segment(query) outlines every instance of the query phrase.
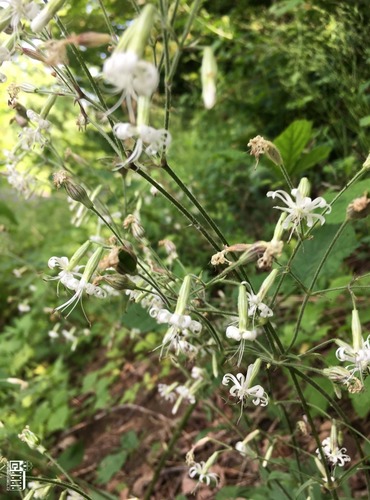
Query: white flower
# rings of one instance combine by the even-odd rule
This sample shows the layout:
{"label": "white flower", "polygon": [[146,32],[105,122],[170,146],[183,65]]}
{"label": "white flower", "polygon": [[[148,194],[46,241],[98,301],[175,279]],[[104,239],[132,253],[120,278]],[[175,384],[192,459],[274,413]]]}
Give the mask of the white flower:
{"label": "white flower", "polygon": [[[343,467],[346,462],[350,462],[351,460],[350,456],[346,454],[347,449],[343,448],[339,449],[336,445],[333,450],[331,447],[331,439],[332,438],[328,437],[322,441],[322,449],[324,453],[325,457],[330,465],[334,466],[339,465],[337,466]],[[319,450],[320,449],[316,449],[316,452],[318,455],[320,459],[321,457]]]}
{"label": "white flower", "polygon": [[194,404],[196,400],[193,393],[192,393],[188,387],[182,385],[176,387],[176,391],[182,399],[186,399],[190,402],[188,403]]}
{"label": "white flower", "polygon": [[27,488],[33,490],[33,498],[38,499],[46,499],[48,496],[50,492],[50,487],[49,485],[45,486],[46,485],[37,481],[32,481],[27,484]]}
{"label": "white flower", "polygon": [[239,372],[236,376],[229,373],[224,375],[222,382],[223,385],[229,385],[229,381],[234,384],[229,391],[231,396],[238,398],[239,402],[243,405],[250,399],[252,399],[253,404],[257,405],[266,406],[268,403],[268,397],[262,386],[257,385],[250,387],[252,381],[251,377],[254,366],[254,364],[250,364],[248,368],[246,376]]}
{"label": "white flower", "polygon": [[130,163],[132,163],[138,160],[144,150],[147,155],[155,155],[170,146],[172,139],[171,134],[166,129],[158,129],[145,125],[141,125],[135,127],[129,123],[116,123],[113,128],[113,133],[121,140],[125,140],[131,138],[136,138],[136,143],[133,151],[127,160],[113,170],[118,170]]}
{"label": "white flower", "polygon": [[18,311],[22,313],[30,312],[31,308],[27,302],[21,302],[23,303],[18,304]]}
{"label": "white flower", "polygon": [[161,397],[163,397],[166,401],[173,402],[175,401],[176,397],[176,395],[173,391],[174,386],[173,385],[169,386],[166,384],[158,384],[158,391]]}
{"label": "white flower", "polygon": [[34,144],[39,143],[42,148],[46,144],[48,139],[41,132],[48,132],[51,126],[51,124],[48,120],[44,119],[39,115],[32,110],[27,110],[27,115],[30,121],[37,123],[37,128],[25,127],[19,135],[21,139],[21,145],[23,149],[27,150],[31,149]]}
{"label": "white flower", "polygon": [[123,97],[129,96],[136,99],[138,95],[151,96],[157,87],[159,82],[159,77],[157,69],[153,64],[139,59],[135,53],[131,52],[115,52],[105,62],[103,66],[103,74],[106,80],[114,86],[117,91],[123,92]]}
{"label": "white flower", "polygon": [[10,6],[7,8],[10,12],[9,16],[10,20],[9,22],[13,30],[17,31],[22,19],[32,20],[37,14],[39,10],[39,6],[34,2],[29,2],[22,0],[3,0]]}
{"label": "white flower", "polygon": [[259,295],[258,294],[254,294],[251,292],[247,292],[248,300],[248,316],[253,317],[257,316],[256,315],[258,311],[260,317],[265,318],[273,316],[273,312],[267,305],[263,303]]}
{"label": "white flower", "polygon": [[217,486],[219,482],[219,476],[215,473],[209,472],[205,462],[203,460],[199,463],[194,462],[192,466],[189,469],[189,475],[192,479],[198,476],[199,483],[204,483],[208,486],[214,483],[214,486]]}
{"label": "white flower", "polygon": [[226,330],[226,337],[229,338],[233,339],[237,341],[244,340],[248,340],[252,341],[256,339],[257,335],[257,331],[256,329],[248,330],[241,331],[238,327],[234,326],[228,326]]}
{"label": "white flower", "polygon": [[36,183],[36,179],[32,176],[23,172],[18,171],[15,165],[11,164],[6,165],[7,170],[6,174],[8,183],[21,194],[27,199],[34,193]]}
{"label": "white flower", "polygon": [[73,490],[67,489],[68,494],[66,498],[66,500],[82,500],[85,498],[80,495],[80,494]]}
{"label": "white flower", "polygon": [[205,370],[196,366],[195,365],[192,369],[191,373],[191,377],[197,380],[203,380],[204,378],[204,372]]}
{"label": "white flower", "polygon": [[54,309],[57,310],[64,311],[67,309],[73,304],[74,304],[67,316],[74,310],[78,303],[82,300],[84,290],[88,295],[92,295],[98,298],[102,299],[106,298],[107,294],[102,288],[94,285],[88,282],[82,277],[80,280],[74,279],[68,279],[68,288],[74,290],[75,290],[75,294],[68,300],[63,304]]}
{"label": "white flower", "polygon": [[295,199],[295,202],[290,195],[284,191],[280,190],[274,191],[269,191],[266,197],[279,198],[288,206],[286,207],[281,207],[277,206],[273,207],[289,214],[288,215],[281,226],[286,230],[291,222],[293,225],[293,229],[296,229],[303,220],[306,220],[307,226],[311,228],[316,220],[319,220],[322,226],[325,222],[324,215],[313,213],[313,211],[319,208],[327,208],[327,213],[331,213],[331,207],[321,196],[313,200],[309,197],[303,196],[299,189],[292,189],[291,194]]}
{"label": "white flower", "polygon": [[249,446],[244,443],[243,441],[240,441],[235,444],[235,448],[243,457],[247,456],[249,450]]}
{"label": "white flower", "polygon": [[361,337],[361,344],[360,349],[356,350],[350,345],[342,341],[337,340],[336,342],[341,345],[336,352],[336,356],[340,362],[348,361],[352,364],[346,367],[346,368],[350,370],[352,375],[358,371],[362,373],[366,371],[370,365],[370,335],[365,342]]}
{"label": "white flower", "polygon": [[82,266],[77,266],[72,270],[69,269],[69,259],[65,256],[60,257],[52,256],[48,261],[48,267],[51,269],[55,269],[53,268],[58,267],[62,270],[59,272],[57,277],[51,277],[47,279],[52,280],[59,280],[58,287],[60,282],[67,288],[71,290],[75,290],[78,288],[79,282],[77,278],[81,277],[81,273],[77,272]]}

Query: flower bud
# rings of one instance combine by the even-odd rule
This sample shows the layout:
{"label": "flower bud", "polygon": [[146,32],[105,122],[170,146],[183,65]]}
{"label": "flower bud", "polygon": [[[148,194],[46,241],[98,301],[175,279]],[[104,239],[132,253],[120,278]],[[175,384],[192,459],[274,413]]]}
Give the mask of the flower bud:
{"label": "flower bud", "polygon": [[39,443],[41,443],[40,439],[30,430],[29,426],[26,426],[23,430],[21,434],[18,435],[19,439],[24,442],[28,445],[30,449],[35,449],[41,453],[43,453],[47,450]]}
{"label": "flower bud", "polygon": [[74,183],[73,181],[64,170],[58,172],[53,175],[53,180],[54,184],[57,188],[64,187],[69,197],[75,201],[79,202],[89,209],[93,209],[94,205],[87,193],[85,189],[80,185]]}
{"label": "flower bud", "polygon": [[216,101],[216,88],[217,66],[216,60],[213,51],[212,47],[205,47],[204,49],[201,70],[202,92],[202,96],[205,108],[210,109],[215,105]]}
{"label": "flower bud", "polygon": [[187,274],[184,279],[180,289],[176,307],[175,312],[175,314],[181,315],[184,314],[187,305],[190,292],[191,282],[191,276]]}
{"label": "flower bud", "polygon": [[249,387],[251,386],[253,381],[258,374],[261,364],[261,360],[260,358],[256,358],[258,359],[254,362],[252,366],[253,366],[249,382]]}
{"label": "flower bud", "polygon": [[86,280],[84,281],[89,282],[91,278],[97,269],[100,261],[105,250],[103,247],[98,247],[89,259],[87,263],[82,276],[81,281]]}
{"label": "flower bud", "polygon": [[303,177],[300,182],[297,188],[304,198],[310,195],[311,187],[309,182],[307,178],[305,177]]}
{"label": "flower bud", "polygon": [[51,109],[55,103],[57,98],[57,95],[55,94],[50,94],[47,99],[40,112],[40,117],[44,119],[47,117]]}
{"label": "flower bud", "polygon": [[112,39],[110,35],[105,33],[91,32],[85,32],[77,35],[73,35],[68,38],[68,42],[73,43],[87,47],[96,47],[107,44],[111,43]]}
{"label": "flower bud", "polygon": [[347,208],[347,218],[351,220],[360,219],[366,218],[370,213],[370,197],[369,199],[366,192],[361,198],[357,198],[350,203]]}
{"label": "flower bud", "polygon": [[38,14],[31,22],[31,29],[34,33],[38,33],[42,31],[47,25],[50,21],[57,13],[62,7],[66,0],[50,0],[48,3]]}
{"label": "flower bud", "polygon": [[357,309],[353,309],[355,310],[352,310],[352,326],[353,348],[355,352],[358,352],[362,347],[363,342],[362,335],[362,330],[358,312]]}
{"label": "flower bud", "polygon": [[273,284],[278,272],[277,268],[271,271],[271,272],[263,282],[259,290],[258,295],[261,300],[263,300],[266,294]]}
{"label": "flower bud", "polygon": [[241,332],[245,332],[248,328],[248,303],[247,292],[245,287],[242,283],[240,286],[239,284],[238,304],[239,326],[239,331]]}
{"label": "flower bud", "polygon": [[91,245],[91,241],[88,240],[81,246],[78,249],[73,255],[70,260],[68,265],[67,268],[68,271],[72,271],[78,264],[85,255],[89,249]]}
{"label": "flower bud", "polygon": [[117,45],[115,52],[120,52],[125,51],[135,53],[138,57],[142,57],[147,42],[156,17],[156,7],[152,4],[147,4],[142,9],[139,16],[124,33]]}
{"label": "flower bud", "polygon": [[370,168],[370,154],[369,154],[366,159],[364,163],[363,164],[363,168],[368,169]]}

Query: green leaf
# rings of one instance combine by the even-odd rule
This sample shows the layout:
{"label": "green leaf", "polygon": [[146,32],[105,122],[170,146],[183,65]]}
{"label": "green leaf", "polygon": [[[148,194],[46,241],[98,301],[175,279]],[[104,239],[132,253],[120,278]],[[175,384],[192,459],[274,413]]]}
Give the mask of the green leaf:
{"label": "green leaf", "polygon": [[280,4],[276,4],[272,6],[270,10],[276,17],[280,17],[293,10],[301,4],[302,4],[304,0],[287,0],[283,1],[278,3]]}
{"label": "green leaf", "polygon": [[17,225],[18,223],[18,222],[15,216],[9,207],[2,201],[0,201],[0,215],[2,215],[5,217],[11,222]]}
{"label": "green leaf", "polygon": [[[328,407],[328,402],[326,398],[313,387],[307,383],[304,393],[305,398],[310,405],[312,405],[312,415],[315,416],[322,414],[319,410],[326,411]],[[321,387],[325,392],[328,396],[333,396],[333,389],[332,384],[327,378],[319,377],[312,377],[312,381]]]}
{"label": "green leaf", "polygon": [[249,489],[238,486],[226,486],[217,492],[217,493],[215,497],[216,500],[227,500],[239,498],[251,498],[245,495],[249,494]]}
{"label": "green leaf", "polygon": [[101,462],[98,468],[97,473],[97,479],[99,483],[106,484],[122,467],[126,461],[128,454],[126,450],[124,450],[118,453],[106,456]]}
{"label": "green leaf", "polygon": [[[356,183],[348,188],[338,200],[334,205],[331,213],[325,216],[326,220],[326,224],[336,224],[341,223],[345,220],[346,216],[346,211],[348,206],[354,199],[362,196],[364,192],[369,191],[369,180],[367,179]],[[325,196],[326,201],[330,202],[334,198],[335,194],[331,193]]]}
{"label": "green leaf", "polygon": [[58,463],[65,469],[70,470],[78,466],[82,463],[84,454],[84,447],[81,441],[73,444],[63,451],[58,457]]}
{"label": "green leaf", "polygon": [[54,411],[50,417],[48,421],[47,426],[48,432],[53,432],[57,430],[63,429],[65,428],[70,411],[68,407],[66,406],[61,406],[61,407]]}
{"label": "green leaf", "polygon": [[155,320],[149,316],[148,312],[144,309],[138,304],[134,303],[135,304],[131,304],[127,311],[122,317],[122,323],[127,327],[131,329],[137,328],[143,333],[158,330],[159,326]]}
{"label": "green leaf", "polygon": [[294,173],[301,173],[303,176],[307,170],[313,167],[322,161],[326,160],[329,155],[331,151],[331,147],[326,145],[322,145],[316,147],[309,152],[303,155],[296,165],[294,169]]}
{"label": "green leaf", "polygon": [[359,123],[360,125],[360,127],[366,127],[370,126],[370,115],[368,115],[360,119]]}
{"label": "green leaf", "polygon": [[[307,287],[311,282],[312,278],[333,238],[337,232],[339,227],[338,225],[325,225],[319,228],[314,231],[312,239],[304,241],[292,263],[292,271]],[[315,290],[326,287],[329,279],[337,275],[343,261],[347,257],[358,247],[359,243],[353,228],[351,225],[347,225],[332,249],[319,275],[319,280],[316,281]],[[320,288],[320,281],[324,281]]]}
{"label": "green leaf", "polygon": [[139,440],[135,431],[129,431],[129,432],[125,434],[121,437],[121,441],[122,449],[126,450],[129,453],[134,450],[138,448],[139,444]]}
{"label": "green leaf", "polygon": [[357,414],[360,418],[364,418],[369,414],[370,410],[370,376],[364,382],[364,391],[360,393],[350,395],[352,405]]}
{"label": "green leaf", "polygon": [[285,167],[288,172],[292,172],[305,147],[311,138],[312,134],[312,123],[306,120],[296,120],[291,124],[274,140],[274,144],[278,147],[283,158]]}

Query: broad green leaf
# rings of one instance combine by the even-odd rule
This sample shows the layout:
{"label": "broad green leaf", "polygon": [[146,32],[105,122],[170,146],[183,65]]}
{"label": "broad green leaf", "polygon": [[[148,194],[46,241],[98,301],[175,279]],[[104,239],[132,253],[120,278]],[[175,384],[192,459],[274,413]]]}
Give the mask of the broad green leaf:
{"label": "broad green leaf", "polygon": [[109,455],[104,458],[101,462],[98,468],[97,473],[97,479],[100,484],[106,484],[122,467],[126,461],[128,454],[125,450],[118,453]]}
{"label": "broad green leaf", "polygon": [[270,10],[276,17],[280,17],[293,10],[298,6],[303,3],[304,0],[286,0],[274,5],[273,6]]}
{"label": "broad green leaf", "polygon": [[47,424],[47,428],[48,432],[53,432],[57,430],[64,429],[67,423],[67,420],[69,416],[70,412],[69,408],[66,406],[61,406],[61,407],[55,410],[54,411],[49,419]]}
{"label": "broad green leaf", "polygon": [[84,445],[80,442],[76,442],[63,451],[58,457],[58,462],[64,469],[70,470],[76,467],[82,463],[84,454]]}
{"label": "broad green leaf", "polygon": [[364,381],[364,386],[365,390],[363,392],[350,395],[351,401],[354,409],[359,417],[362,418],[366,417],[370,411],[370,376]]}
{"label": "broad green leaf", "polygon": [[294,168],[294,173],[301,173],[303,176],[307,170],[313,167],[319,163],[327,159],[331,151],[331,147],[326,145],[321,145],[313,149],[309,152],[303,155]]}
{"label": "broad green leaf", "polygon": [[130,452],[136,449],[139,445],[139,440],[136,433],[133,431],[129,431],[128,433],[124,434],[121,438],[121,442],[122,448],[128,452]]}
{"label": "broad green leaf", "polygon": [[249,489],[245,488],[246,487],[234,486],[226,486],[217,492],[217,493],[215,497],[216,500],[227,500],[239,498],[249,498],[251,497],[245,495],[249,495]]}
{"label": "broad green leaf", "polygon": [[[313,239],[304,241],[292,263],[292,271],[307,287],[311,282],[312,278],[333,238],[338,231],[339,225],[325,225],[313,231]],[[319,275],[319,279],[316,283],[314,290],[326,287],[329,279],[337,275],[342,262],[347,257],[356,249],[359,243],[353,228],[351,225],[347,225],[332,249]],[[324,283],[319,284],[324,278]]]}
{"label": "broad green leaf", "polygon": [[[368,193],[370,186],[370,181],[367,179],[356,183],[349,187],[343,194],[335,203],[332,208],[332,212],[326,216],[326,224],[336,224],[341,223],[345,220],[346,216],[346,211],[349,204],[355,199],[362,196],[367,190]],[[330,202],[335,196],[335,194],[331,193],[325,196],[326,201]]]}
{"label": "broad green leaf", "polygon": [[280,151],[281,154],[284,161],[284,165],[288,172],[292,172],[305,147],[311,138],[312,134],[312,122],[305,120],[296,120],[291,124],[273,141]]}
{"label": "broad green leaf", "polygon": [[366,127],[370,126],[370,115],[366,116],[360,119],[359,123],[361,127]]}

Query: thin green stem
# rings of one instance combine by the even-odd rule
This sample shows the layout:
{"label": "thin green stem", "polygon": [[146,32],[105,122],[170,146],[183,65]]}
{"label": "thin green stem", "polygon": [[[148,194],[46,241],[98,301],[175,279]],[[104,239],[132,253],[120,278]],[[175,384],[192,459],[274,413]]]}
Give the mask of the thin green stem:
{"label": "thin green stem", "polygon": [[43,454],[61,473],[65,476],[72,485],[74,485],[76,484],[72,477],[68,474],[68,472],[64,470],[64,469],[48,452],[44,451]]}
{"label": "thin green stem", "polygon": [[166,449],[163,453],[156,468],[152,479],[145,493],[143,500],[150,500],[152,494],[155,486],[159,478],[161,471],[165,464],[168,458],[172,452],[174,447],[187,423],[196,406],[196,402],[195,404],[189,405],[185,412],[176,429]]}
{"label": "thin green stem", "polygon": [[186,217],[197,230],[201,232],[201,233],[211,245],[215,250],[219,251],[219,246],[212,236],[205,230],[197,219],[179,202],[173,197],[158,183],[142,170],[137,170],[137,174],[141,176],[151,184],[159,190],[162,194],[166,198]]}
{"label": "thin green stem", "polygon": [[300,310],[295,327],[293,337],[291,342],[289,346],[286,351],[286,355],[294,345],[297,338],[303,317],[307,304],[311,295],[312,290],[321,271],[325,263],[335,244],[341,235],[345,228],[349,220],[345,220],[339,228],[337,232],[334,236],[326,250],[314,274],[306,293],[302,304]]}
{"label": "thin green stem", "polygon": [[98,0],[100,6],[103,14],[104,19],[110,34],[114,40],[115,36],[116,38],[116,35],[112,27],[112,25],[109,19],[109,17],[104,5],[104,3],[102,0]]}
{"label": "thin green stem", "polygon": [[293,185],[291,181],[288,173],[283,163],[279,167],[290,190],[294,189],[293,188]]}

